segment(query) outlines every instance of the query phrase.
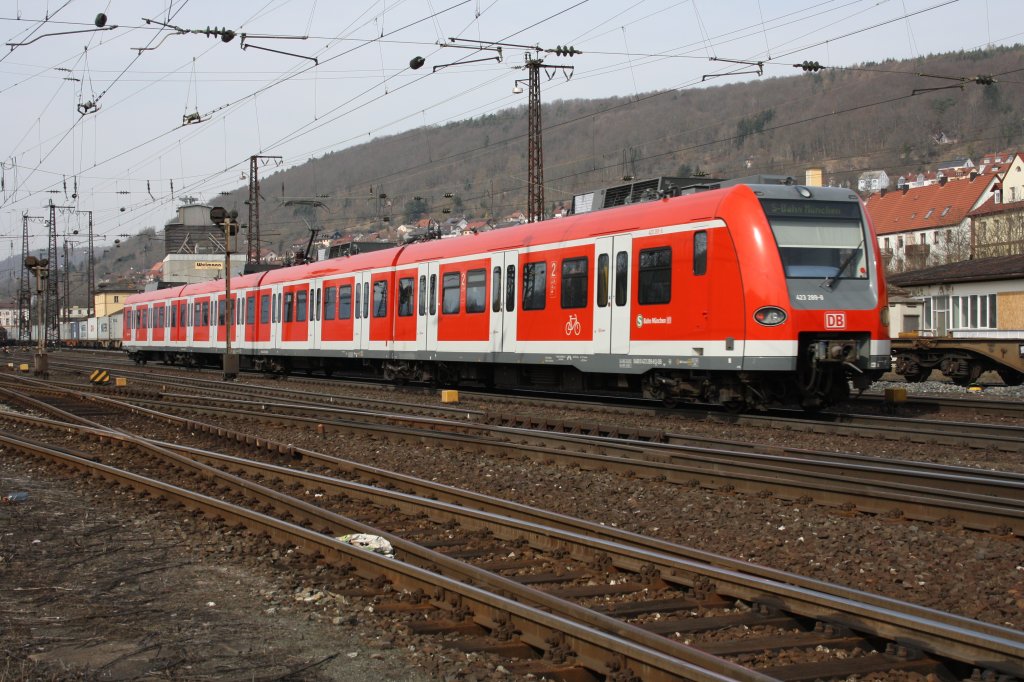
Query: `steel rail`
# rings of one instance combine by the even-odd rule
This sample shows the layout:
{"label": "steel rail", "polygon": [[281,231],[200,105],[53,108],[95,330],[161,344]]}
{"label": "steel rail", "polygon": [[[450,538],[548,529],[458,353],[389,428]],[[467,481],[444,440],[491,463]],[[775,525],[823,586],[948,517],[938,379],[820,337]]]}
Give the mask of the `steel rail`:
{"label": "steel rail", "polygon": [[852,505],[865,513],[886,514],[898,509],[907,517],[934,522],[951,517],[966,526],[987,531],[1008,531],[1024,536],[1024,475],[965,470],[943,471],[933,465],[918,467],[913,462],[852,461],[851,457],[834,463],[815,458],[633,442],[620,439],[536,431],[422,417],[384,414],[367,410],[317,409],[318,415],[309,418],[310,407],[288,403],[261,403],[257,408],[240,399],[205,398],[202,407],[180,402],[181,396],[172,396],[180,400],[142,401],[140,407],[147,405],[167,410],[184,409],[304,426],[322,433],[342,431],[476,448],[491,452],[569,463],[590,469],[612,469],[690,486],[695,479],[704,487],[734,489],[754,493],[769,492],[787,498],[808,497],[833,506]]}

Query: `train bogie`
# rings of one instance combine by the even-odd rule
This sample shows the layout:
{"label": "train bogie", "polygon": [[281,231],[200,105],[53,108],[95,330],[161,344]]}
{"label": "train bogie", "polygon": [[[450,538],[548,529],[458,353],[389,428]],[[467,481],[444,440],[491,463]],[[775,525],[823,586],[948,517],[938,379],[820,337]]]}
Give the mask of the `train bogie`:
{"label": "train bogie", "polygon": [[894,360],[893,370],[910,382],[919,382],[927,380],[933,371],[938,371],[944,376],[960,386],[968,386],[977,381],[984,372],[996,372],[1004,383],[1010,386],[1018,386],[1024,383],[1024,339],[933,337],[893,338],[892,349]]}
{"label": "train bogie", "polygon": [[628,390],[669,402],[700,401],[745,406],[791,401],[813,407],[845,398],[851,384],[862,388],[888,367],[885,290],[875,242],[857,197],[841,189],[738,185],[732,187],[454,239],[441,240],[233,278],[230,304],[222,281],[140,294],[129,299],[124,323],[125,346],[136,359],[216,363],[229,344],[246,366],[272,371],[367,371],[398,381],[549,387],[567,391]]}

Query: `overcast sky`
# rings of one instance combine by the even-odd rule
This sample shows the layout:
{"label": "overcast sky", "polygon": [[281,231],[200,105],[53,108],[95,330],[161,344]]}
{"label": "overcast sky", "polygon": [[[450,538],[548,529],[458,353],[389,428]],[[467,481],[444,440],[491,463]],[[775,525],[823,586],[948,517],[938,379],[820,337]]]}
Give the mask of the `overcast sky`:
{"label": "overcast sky", "polygon": [[[791,65],[811,59],[831,67],[1024,42],[1020,0],[216,0],[0,0],[0,31],[5,43],[23,43],[0,53],[0,160],[3,164],[0,257],[19,250],[23,211],[41,217],[48,202],[94,212],[98,248],[109,247],[120,234],[134,234],[146,226],[163,227],[183,194],[214,202],[219,192],[245,185],[250,154],[281,155],[285,167],[380,136],[524,105],[527,95],[512,92],[527,50],[503,47],[499,64],[496,52],[438,46],[454,37],[465,47],[495,40],[550,49],[569,44],[583,53],[569,58],[543,52],[546,63],[575,65],[573,78],[542,76],[542,101],[629,95],[655,90],[706,85],[800,73]],[[234,30],[233,40],[177,31],[209,28]],[[60,235],[74,228],[77,214],[67,210],[58,219]],[[42,222],[33,222],[33,248],[44,246]],[[92,29],[99,13],[106,14],[106,30],[70,33]],[[427,61],[421,69],[410,70],[409,61],[420,55]],[[436,69],[455,61],[486,60]],[[201,120],[183,126],[190,115]]]}

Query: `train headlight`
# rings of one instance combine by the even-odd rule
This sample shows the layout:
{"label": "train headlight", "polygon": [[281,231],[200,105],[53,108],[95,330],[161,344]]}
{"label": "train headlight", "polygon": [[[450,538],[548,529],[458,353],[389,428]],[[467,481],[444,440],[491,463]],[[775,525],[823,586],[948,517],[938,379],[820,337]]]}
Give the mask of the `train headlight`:
{"label": "train headlight", "polygon": [[756,310],[753,317],[755,321],[764,326],[776,326],[783,323],[787,318],[786,312],[780,308],[772,306],[765,306]]}

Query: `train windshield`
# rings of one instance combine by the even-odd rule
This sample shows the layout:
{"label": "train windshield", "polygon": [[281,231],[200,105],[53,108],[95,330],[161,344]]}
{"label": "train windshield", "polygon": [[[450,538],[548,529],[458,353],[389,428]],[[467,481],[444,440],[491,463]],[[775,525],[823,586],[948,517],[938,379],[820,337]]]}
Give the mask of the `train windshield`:
{"label": "train windshield", "polygon": [[787,277],[792,278],[822,278],[829,287],[836,279],[867,279],[868,273],[865,244],[865,232],[858,204],[853,202],[832,202],[765,199],[762,203],[773,232]]}

